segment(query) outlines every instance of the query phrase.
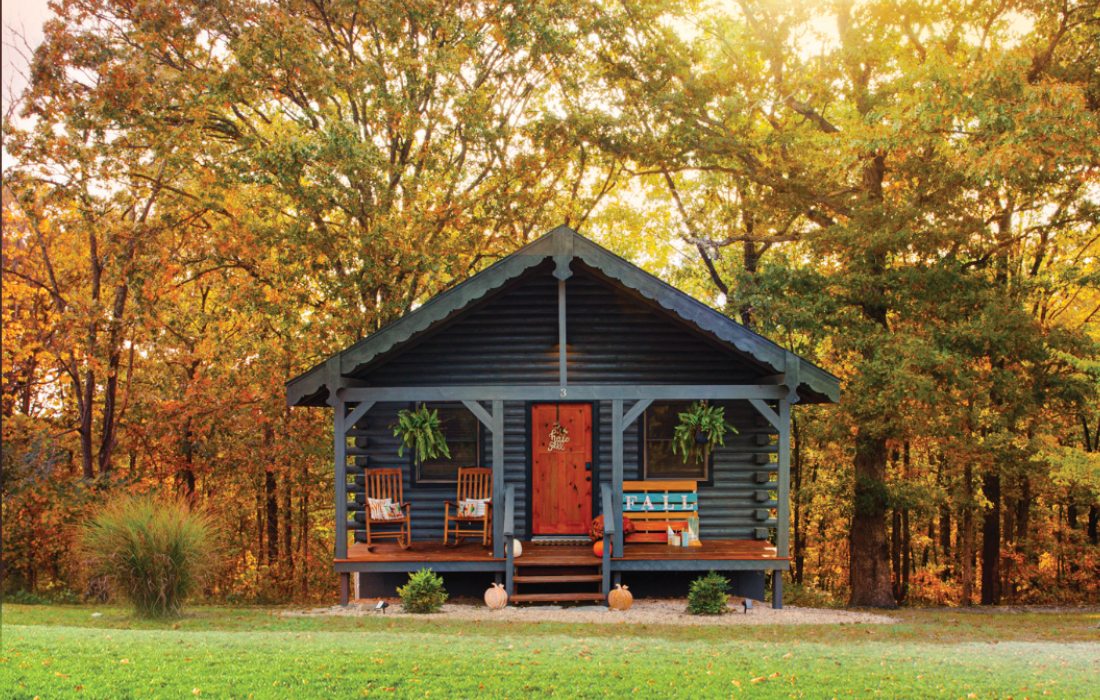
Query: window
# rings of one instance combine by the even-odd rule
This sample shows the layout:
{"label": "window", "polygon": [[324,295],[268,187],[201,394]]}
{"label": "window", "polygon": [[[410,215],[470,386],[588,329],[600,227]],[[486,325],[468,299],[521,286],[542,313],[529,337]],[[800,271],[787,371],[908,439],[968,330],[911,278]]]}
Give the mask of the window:
{"label": "window", "polygon": [[464,407],[447,405],[428,405],[429,409],[437,409],[441,425],[451,456],[450,460],[445,457],[424,461],[416,460],[417,483],[456,483],[459,467],[471,467],[480,465],[481,426],[477,418]]}
{"label": "window", "polygon": [[643,424],[643,447],[642,454],[644,479],[691,479],[708,482],[712,458],[700,462],[691,457],[687,462],[672,449],[674,431],[679,422],[678,414],[687,410],[691,402],[683,401],[655,402],[645,410]]}

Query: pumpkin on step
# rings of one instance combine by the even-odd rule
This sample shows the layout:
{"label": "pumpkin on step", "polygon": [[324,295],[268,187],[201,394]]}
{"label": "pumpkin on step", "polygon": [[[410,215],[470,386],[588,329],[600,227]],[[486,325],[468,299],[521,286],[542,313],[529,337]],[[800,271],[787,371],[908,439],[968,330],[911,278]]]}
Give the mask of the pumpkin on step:
{"label": "pumpkin on step", "polygon": [[499,583],[493,583],[489,589],[487,589],[484,595],[484,601],[489,608],[495,610],[503,609],[508,604],[508,595],[503,585]]}
{"label": "pumpkin on step", "polygon": [[629,592],[628,587],[616,583],[615,589],[610,592],[608,596],[608,605],[611,610],[620,610],[624,611],[629,609],[632,605],[633,601],[633,595]]}

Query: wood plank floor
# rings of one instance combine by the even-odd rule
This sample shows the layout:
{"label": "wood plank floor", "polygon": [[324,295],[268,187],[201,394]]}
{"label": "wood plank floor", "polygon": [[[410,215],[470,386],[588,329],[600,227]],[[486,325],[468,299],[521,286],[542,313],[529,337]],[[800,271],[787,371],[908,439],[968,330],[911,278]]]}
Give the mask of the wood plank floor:
{"label": "wood plank floor", "polygon": [[[613,558],[620,561],[701,560],[775,561],[780,560],[772,543],[756,540],[707,540],[699,547],[685,548],[671,547],[661,543],[625,543],[625,556]],[[349,547],[348,557],[336,562],[473,562],[492,561],[492,551],[478,543],[467,543],[454,547],[448,547],[438,542],[413,542],[410,548],[405,550],[392,543],[387,542],[369,547],[364,544],[357,543]],[[550,545],[524,542],[522,559],[516,561],[532,566],[540,563],[557,565],[573,563],[582,564],[599,563],[588,545]]]}

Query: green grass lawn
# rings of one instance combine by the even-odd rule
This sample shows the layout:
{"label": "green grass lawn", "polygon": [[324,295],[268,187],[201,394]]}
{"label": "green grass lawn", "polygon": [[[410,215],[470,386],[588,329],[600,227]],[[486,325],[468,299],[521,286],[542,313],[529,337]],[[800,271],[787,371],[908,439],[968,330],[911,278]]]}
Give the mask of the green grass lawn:
{"label": "green grass lawn", "polygon": [[902,611],[899,624],[719,628],[634,625],[463,623],[439,619],[333,618],[281,618],[271,609],[198,607],[177,621],[157,622],[135,619],[122,608],[8,605],[3,608],[0,697],[297,697],[519,697],[551,695],[566,697],[741,697],[1051,697],[1100,698],[1100,614],[977,613],[952,611]]}

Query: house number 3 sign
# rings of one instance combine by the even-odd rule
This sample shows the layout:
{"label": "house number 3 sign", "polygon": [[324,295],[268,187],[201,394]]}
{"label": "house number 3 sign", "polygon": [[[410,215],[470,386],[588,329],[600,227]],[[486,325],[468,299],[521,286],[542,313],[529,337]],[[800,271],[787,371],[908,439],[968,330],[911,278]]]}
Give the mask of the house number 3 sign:
{"label": "house number 3 sign", "polygon": [[566,444],[570,439],[567,429],[559,423],[555,423],[549,434],[549,438],[548,451],[564,451]]}

